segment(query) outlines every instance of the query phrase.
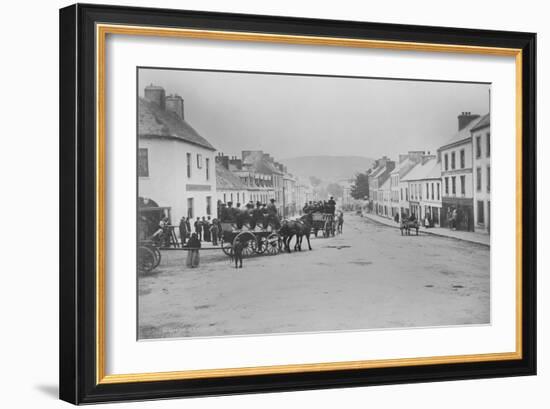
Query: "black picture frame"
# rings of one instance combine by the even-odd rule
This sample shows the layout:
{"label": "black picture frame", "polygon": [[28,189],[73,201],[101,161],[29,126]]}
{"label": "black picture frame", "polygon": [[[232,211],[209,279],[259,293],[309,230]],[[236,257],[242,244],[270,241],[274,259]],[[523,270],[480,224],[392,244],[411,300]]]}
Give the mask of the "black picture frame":
{"label": "black picture frame", "polygon": [[[174,10],[78,4],[60,10],[60,322],[60,399],[76,404],[117,401],[301,390],[527,375],[536,375],[536,62],[536,34],[531,33],[388,24]],[[456,45],[514,48],[522,50],[522,198],[522,344],[521,359],[512,360],[293,373],[108,384],[97,383],[96,329],[96,183],[96,75],[95,71],[96,45],[95,23],[105,23],[163,27],[181,27],[213,30],[361,39]]]}

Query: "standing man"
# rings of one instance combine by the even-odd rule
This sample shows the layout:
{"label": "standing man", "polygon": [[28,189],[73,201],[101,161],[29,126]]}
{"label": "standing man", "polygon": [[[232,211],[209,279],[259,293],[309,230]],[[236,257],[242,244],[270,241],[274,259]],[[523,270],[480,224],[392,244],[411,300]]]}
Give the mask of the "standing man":
{"label": "standing man", "polygon": [[204,241],[209,242],[211,241],[210,232],[210,216],[208,216],[208,220],[207,218],[206,220],[204,216],[202,220],[203,227],[203,231]]}
{"label": "standing man", "polygon": [[210,230],[212,242],[213,245],[216,246],[218,245],[218,233],[219,235],[218,221],[217,219],[213,219],[212,224],[210,227]]}
{"label": "standing man", "polygon": [[202,224],[199,217],[197,217],[195,222],[194,224],[195,232],[199,241],[202,241]]}
{"label": "standing man", "polygon": [[182,248],[184,246],[186,242],[187,232],[187,225],[186,218],[183,216],[182,215],[180,222],[179,227],[180,239]]}
{"label": "standing man", "polygon": [[273,197],[271,200],[270,198],[270,203],[267,207],[268,219],[268,223],[271,222],[273,226],[277,229],[280,228],[280,221],[279,221],[277,208],[275,204],[275,200]]}

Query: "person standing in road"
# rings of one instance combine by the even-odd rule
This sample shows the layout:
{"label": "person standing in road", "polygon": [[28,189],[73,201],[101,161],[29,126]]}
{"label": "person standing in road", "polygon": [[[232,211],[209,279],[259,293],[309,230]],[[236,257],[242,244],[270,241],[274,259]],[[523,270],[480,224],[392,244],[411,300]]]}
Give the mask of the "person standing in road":
{"label": "person standing in road", "polygon": [[188,251],[186,263],[187,267],[194,268],[198,267],[200,262],[200,257],[199,250],[201,247],[201,243],[196,233],[193,233],[190,238],[187,245]]}

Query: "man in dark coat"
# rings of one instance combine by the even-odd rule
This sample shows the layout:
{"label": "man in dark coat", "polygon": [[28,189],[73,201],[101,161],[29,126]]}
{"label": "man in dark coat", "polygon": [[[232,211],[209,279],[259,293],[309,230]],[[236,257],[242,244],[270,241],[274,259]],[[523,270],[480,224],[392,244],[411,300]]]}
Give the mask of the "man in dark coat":
{"label": "man in dark coat", "polygon": [[194,224],[195,232],[199,241],[202,241],[202,233],[203,229],[202,228],[202,223],[199,217],[197,217],[195,222]]}
{"label": "man in dark coat", "polygon": [[201,224],[202,222],[203,235],[204,241],[209,242],[210,242],[210,221],[209,223],[210,218],[209,216],[208,221],[203,215],[202,219]]}
{"label": "man in dark coat", "polygon": [[187,222],[185,217],[182,217],[180,221],[179,227],[179,231],[180,235],[181,246],[184,246],[186,242],[187,234]]}

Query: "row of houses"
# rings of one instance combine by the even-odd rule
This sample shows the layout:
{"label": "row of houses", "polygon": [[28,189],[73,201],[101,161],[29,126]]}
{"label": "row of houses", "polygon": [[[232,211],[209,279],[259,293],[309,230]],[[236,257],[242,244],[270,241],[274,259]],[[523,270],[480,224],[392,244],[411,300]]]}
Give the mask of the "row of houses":
{"label": "row of houses", "polygon": [[373,168],[369,170],[369,199],[376,214],[398,221],[413,214],[424,222],[428,220],[431,226],[456,228],[457,230],[490,232],[491,196],[491,159],[490,114],[480,115],[463,112],[458,117],[458,128],[456,133],[443,145],[438,148],[435,155],[425,151],[411,151],[400,155],[396,162],[385,156],[375,161]]}
{"label": "row of houses", "polygon": [[172,223],[178,223],[182,217],[216,217],[218,202],[246,205],[249,201],[267,203],[274,198],[281,216],[291,216],[299,212],[298,205],[311,200],[312,188],[305,182],[294,177],[283,164],[275,160],[271,155],[260,150],[243,150],[239,157],[226,155],[220,152],[192,127],[185,118],[183,98],[177,95],[166,95],[164,88],[152,84],[144,88],[144,97],[138,97],[138,155],[137,159],[139,216],[145,219],[151,226],[157,226],[159,218],[167,216]]}

